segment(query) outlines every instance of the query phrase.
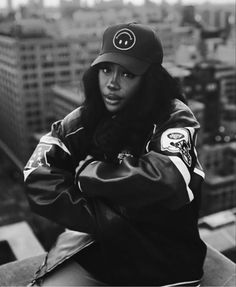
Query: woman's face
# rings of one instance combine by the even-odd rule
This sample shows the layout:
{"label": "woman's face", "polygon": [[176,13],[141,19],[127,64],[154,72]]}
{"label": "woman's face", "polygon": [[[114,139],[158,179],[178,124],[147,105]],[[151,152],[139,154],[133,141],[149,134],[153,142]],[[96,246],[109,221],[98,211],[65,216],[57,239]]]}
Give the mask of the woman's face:
{"label": "woman's face", "polygon": [[99,79],[99,86],[100,90],[105,106],[110,113],[116,113],[122,109],[130,100],[136,93],[140,85],[141,80],[142,76],[137,76],[131,73],[121,66],[117,64],[111,63],[105,63],[100,66],[98,75]]}

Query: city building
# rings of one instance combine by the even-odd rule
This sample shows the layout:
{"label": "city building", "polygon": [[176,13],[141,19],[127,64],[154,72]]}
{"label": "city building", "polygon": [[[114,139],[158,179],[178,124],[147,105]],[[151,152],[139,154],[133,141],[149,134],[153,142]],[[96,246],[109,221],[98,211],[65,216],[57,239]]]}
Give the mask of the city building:
{"label": "city building", "polygon": [[224,176],[216,175],[209,175],[206,177],[202,193],[202,199],[201,214],[203,215],[210,214],[231,208],[235,207],[236,203],[236,192],[235,194],[236,186],[236,181],[235,174],[236,173]]}
{"label": "city building", "polygon": [[53,108],[55,120],[59,120],[63,118],[72,111],[83,103],[84,99],[84,94],[82,90],[79,86],[77,82],[76,84],[66,85],[56,85],[52,88],[53,92]]}
{"label": "city building", "polygon": [[236,105],[229,104],[225,104],[222,113],[222,119],[221,123],[224,128],[225,128],[226,136],[229,136],[231,139],[236,140]]}
{"label": "city building", "polygon": [[[197,64],[193,67],[189,68],[191,72],[190,76],[185,77],[183,82],[184,90],[188,99],[193,99],[202,102],[205,106],[204,133],[207,134],[205,138],[208,142],[214,141],[219,131],[219,127],[223,125],[232,118],[229,114],[227,121],[227,116],[225,116],[225,109],[230,105],[234,106],[236,102],[236,82],[235,78],[236,74],[236,69],[231,65],[216,61],[205,61]],[[232,130],[230,129],[230,134]]]}
{"label": "city building", "polygon": [[60,10],[62,17],[71,18],[73,14],[75,11],[80,9],[81,7],[81,1],[79,0],[60,0],[59,5]]}
{"label": "city building", "polygon": [[225,29],[226,27],[227,29],[230,24],[230,16],[231,16],[233,12],[231,8],[230,10],[230,6],[228,7],[222,7],[222,5],[216,5],[214,6],[212,5],[207,6],[203,6],[199,8],[199,13],[201,17],[201,22],[204,26],[205,27],[211,27]]}
{"label": "city building", "polygon": [[198,48],[198,44],[200,40],[200,34],[201,36],[200,30],[199,28],[190,26],[182,26],[178,27],[178,26],[173,28],[174,35],[175,39],[175,49],[174,53],[175,57],[174,60],[176,64],[181,65],[190,65],[188,64],[194,65],[201,61],[201,56]]}
{"label": "city building", "polygon": [[219,128],[220,122],[221,108],[219,86],[219,81],[215,78],[214,73],[214,67],[204,62],[194,66],[191,70],[192,70],[190,76],[185,78],[183,84],[187,99],[190,99],[204,103],[204,132],[204,141],[211,141],[217,133]]}
{"label": "city building", "polygon": [[191,5],[184,5],[182,8],[182,26],[189,25],[195,25],[196,23],[196,10],[195,6]]}
{"label": "city building", "polygon": [[198,101],[193,100],[189,100],[188,103],[188,104],[190,108],[193,112],[200,125],[200,129],[198,133],[197,140],[197,148],[201,148],[203,144],[204,140],[204,114],[205,108],[204,104]]}
{"label": "city building", "polygon": [[236,180],[235,176],[236,172],[236,142],[229,142],[227,143],[221,143],[213,145],[205,145],[201,147],[200,154],[200,161],[205,171],[206,175],[202,196],[202,215],[205,215],[235,207],[236,203]]}
{"label": "city building", "polygon": [[219,85],[220,91],[221,103],[225,104],[236,105],[236,68],[233,64],[233,63],[230,64],[222,62],[217,62],[214,64],[215,70],[215,78],[219,81],[220,85],[220,87]]}
{"label": "city building", "polygon": [[171,23],[156,23],[156,24],[149,25],[153,27],[154,31],[156,31],[160,38],[163,46],[164,56],[164,57],[163,61],[167,61],[166,62],[175,60],[174,59],[176,45],[175,47],[175,35],[173,31],[173,24]]}
{"label": "city building", "polygon": [[95,57],[99,49],[98,42],[94,35],[84,35],[74,38],[63,37],[53,24],[47,23],[41,20],[34,20],[22,20],[11,25],[0,32],[0,95],[0,110],[1,132],[0,139],[9,146],[12,151],[24,162],[28,158],[34,147],[35,142],[32,138],[33,134],[48,129],[54,118],[52,106],[53,104],[51,87],[55,84],[62,84],[79,81],[83,72]]}

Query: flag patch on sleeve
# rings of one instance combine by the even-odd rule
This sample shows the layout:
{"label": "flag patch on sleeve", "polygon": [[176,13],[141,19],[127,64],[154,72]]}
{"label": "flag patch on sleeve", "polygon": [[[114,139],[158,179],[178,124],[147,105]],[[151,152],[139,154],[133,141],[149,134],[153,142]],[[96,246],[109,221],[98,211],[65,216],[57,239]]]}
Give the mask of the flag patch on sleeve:
{"label": "flag patch on sleeve", "polygon": [[36,168],[40,166],[46,166],[44,165],[50,166],[47,159],[47,152],[49,152],[52,146],[53,145],[45,144],[40,143],[36,148],[34,152],[31,157],[26,166],[26,168]]}
{"label": "flag patch on sleeve", "polygon": [[168,129],[164,132],[163,133],[161,137],[161,150],[164,151],[168,151],[172,153],[179,153],[181,156],[184,162],[190,167],[192,163],[192,158],[190,154],[191,146],[190,135],[187,129],[181,128],[171,128],[173,129]]}

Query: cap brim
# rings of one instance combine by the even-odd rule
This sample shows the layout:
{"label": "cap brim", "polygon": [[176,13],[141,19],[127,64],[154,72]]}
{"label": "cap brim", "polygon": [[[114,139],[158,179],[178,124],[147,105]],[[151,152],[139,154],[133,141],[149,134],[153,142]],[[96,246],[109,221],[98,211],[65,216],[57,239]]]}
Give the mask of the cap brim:
{"label": "cap brim", "polygon": [[94,66],[100,63],[105,62],[110,62],[121,65],[122,66],[129,71],[135,75],[141,75],[145,73],[146,72],[150,65],[150,63],[142,61],[139,60],[133,57],[128,56],[120,53],[106,53],[100,55],[92,62],[91,66]]}

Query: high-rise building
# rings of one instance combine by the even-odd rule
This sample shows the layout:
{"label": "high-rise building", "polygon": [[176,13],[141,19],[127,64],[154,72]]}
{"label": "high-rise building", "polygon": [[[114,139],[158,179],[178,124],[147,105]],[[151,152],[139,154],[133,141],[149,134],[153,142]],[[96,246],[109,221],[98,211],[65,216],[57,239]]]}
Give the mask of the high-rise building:
{"label": "high-rise building", "polygon": [[7,7],[8,11],[11,11],[13,8],[12,4],[12,0],[7,0]]}
{"label": "high-rise building", "polygon": [[229,137],[232,139],[236,140],[236,105],[228,104],[226,104],[223,109],[222,115],[222,119],[221,123],[224,128],[227,135]]}
{"label": "high-rise building", "polygon": [[186,6],[182,6],[182,25],[194,25],[196,23],[195,16],[196,11],[194,10],[196,10],[195,6],[191,5],[184,5]]}
{"label": "high-rise building", "polygon": [[202,215],[208,214],[235,207],[236,203],[236,180],[235,176],[236,170],[236,147],[235,143],[220,143],[222,144],[210,145],[204,145],[201,150],[200,155],[200,160],[206,173],[205,184],[204,182],[202,197]]}
{"label": "high-rise building", "polygon": [[236,105],[236,67],[232,64],[220,63],[216,63],[215,65],[214,63],[215,71],[215,77],[220,83],[220,87],[221,102],[226,104],[235,105]]}
{"label": "high-rise building", "polygon": [[222,63],[218,61],[205,61],[198,64],[193,68],[191,70],[191,76],[184,78],[184,88],[188,99],[193,99],[201,102],[205,104],[204,123],[204,129],[205,133],[208,133],[208,139],[213,140],[218,133],[220,126],[225,124],[222,123],[231,119],[234,123],[234,117],[230,117],[225,116],[225,111],[228,105],[235,106],[236,100],[235,93],[236,95],[236,79],[235,81],[236,72],[235,67],[227,64]]}
{"label": "high-rise building", "polygon": [[200,11],[201,18],[203,23],[205,27],[210,27],[219,28],[223,29],[228,27],[229,25],[229,23],[230,17],[233,11],[229,11],[228,9],[224,9],[217,7],[215,8],[211,6],[210,8],[204,9],[202,7],[202,11]]}
{"label": "high-rise building", "polygon": [[200,125],[200,129],[198,133],[197,140],[197,147],[200,149],[204,141],[204,113],[205,107],[203,103],[197,101],[191,100],[190,101],[189,99],[188,104],[190,108],[193,112],[197,119]]}
{"label": "high-rise building", "polygon": [[95,56],[99,48],[96,40],[94,36],[88,41],[89,36],[77,38],[64,38],[56,35],[60,35],[57,30],[50,34],[48,24],[31,21],[25,21],[16,25],[12,25],[8,31],[0,32],[0,111],[1,131],[0,138],[24,163],[31,153],[35,143],[33,139],[33,134],[48,129],[54,118],[52,106],[52,85],[79,81],[83,72]]}
{"label": "high-rise building", "polygon": [[187,98],[199,101],[203,103],[205,107],[204,112],[204,134],[209,136],[204,137],[207,140],[212,140],[217,133],[220,125],[221,108],[219,86],[219,80],[215,78],[215,71],[214,66],[204,62],[197,65],[193,68],[190,76],[185,78],[184,83],[184,89],[186,93]]}

